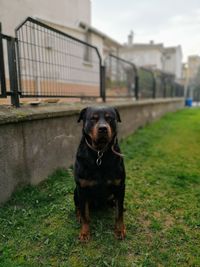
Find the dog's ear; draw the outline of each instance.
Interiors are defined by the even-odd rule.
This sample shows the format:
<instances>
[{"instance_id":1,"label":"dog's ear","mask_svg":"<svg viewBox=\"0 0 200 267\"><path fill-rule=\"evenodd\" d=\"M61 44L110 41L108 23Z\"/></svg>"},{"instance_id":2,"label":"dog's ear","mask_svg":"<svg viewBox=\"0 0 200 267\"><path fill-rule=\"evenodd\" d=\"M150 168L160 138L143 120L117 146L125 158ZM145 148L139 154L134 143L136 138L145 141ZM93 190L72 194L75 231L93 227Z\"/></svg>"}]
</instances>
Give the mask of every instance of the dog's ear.
<instances>
[{"instance_id":1,"label":"dog's ear","mask_svg":"<svg viewBox=\"0 0 200 267\"><path fill-rule=\"evenodd\" d=\"M86 115L87 108L85 108L81 110L79 114L79 118L78 118L77 122L81 122L80 121L85 119L85 115Z\"/></svg>"},{"instance_id":2,"label":"dog's ear","mask_svg":"<svg viewBox=\"0 0 200 267\"><path fill-rule=\"evenodd\" d=\"M117 122L121 122L121 118L119 112L116 108L114 108L116 113Z\"/></svg>"}]
</instances>

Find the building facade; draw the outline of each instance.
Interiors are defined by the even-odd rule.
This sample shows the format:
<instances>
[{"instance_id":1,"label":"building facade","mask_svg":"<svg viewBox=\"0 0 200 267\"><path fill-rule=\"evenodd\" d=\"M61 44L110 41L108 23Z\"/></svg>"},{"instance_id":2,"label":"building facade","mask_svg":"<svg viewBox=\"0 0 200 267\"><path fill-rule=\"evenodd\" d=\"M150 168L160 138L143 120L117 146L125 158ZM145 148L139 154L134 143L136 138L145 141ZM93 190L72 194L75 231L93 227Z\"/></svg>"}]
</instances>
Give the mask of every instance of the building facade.
<instances>
[{"instance_id":1,"label":"building facade","mask_svg":"<svg viewBox=\"0 0 200 267\"><path fill-rule=\"evenodd\" d=\"M196 55L192 55L188 57L188 65L187 63L188 70L187 74L188 76L188 80L191 81L195 78L199 70L200 66L200 56Z\"/></svg>"},{"instance_id":2,"label":"building facade","mask_svg":"<svg viewBox=\"0 0 200 267\"><path fill-rule=\"evenodd\" d=\"M47 91L46 88L57 88L60 95L67 94L98 96L100 85L100 69L99 54L102 65L104 60L109 53L117 54L120 44L108 36L91 26L91 0L61 0L55 1L37 0L33 1L29 0L24 0L12 1L0 0L0 21L2 24L2 33L15 37L15 29L25 21L28 16L53 28L94 46L98 49L98 52L86 45L82 45L69 39L64 41L55 34L49 33L37 26L31 24L23 25L22 29L18 36L19 50L21 54L19 62L22 80L21 85L22 91L26 91L29 95L41 95ZM8 64L5 56L6 73L8 78ZM7 78L7 83L9 86L9 82Z\"/></svg>"},{"instance_id":3,"label":"building facade","mask_svg":"<svg viewBox=\"0 0 200 267\"><path fill-rule=\"evenodd\" d=\"M173 47L166 47L161 43L157 44L152 41L148 43L133 43L133 32L128 37L128 41L120 50L120 56L127 60L129 60L138 66L146 67L148 68L161 70L168 73L175 75L176 79L177 80L181 79L182 71L182 53L181 46Z\"/></svg>"},{"instance_id":4,"label":"building facade","mask_svg":"<svg viewBox=\"0 0 200 267\"><path fill-rule=\"evenodd\" d=\"M188 57L187 66L185 74L185 86L187 94L188 97L192 97L194 101L195 101L199 102L200 100L200 60L200 56L198 55L192 55Z\"/></svg>"},{"instance_id":5,"label":"building facade","mask_svg":"<svg viewBox=\"0 0 200 267\"><path fill-rule=\"evenodd\" d=\"M12 1L0 0L0 20L3 25L3 33L10 35L14 35L14 30L25 18L30 16L36 18L45 20L57 25L67 26L73 29L78 29L78 24L80 20L88 24L92 23L91 22L91 4L90 0L60 0L56 1L50 0L37 0L33 1L29 0L24 0Z\"/></svg>"},{"instance_id":6,"label":"building facade","mask_svg":"<svg viewBox=\"0 0 200 267\"><path fill-rule=\"evenodd\" d=\"M182 78L182 50L180 44L179 46L173 47L169 47L163 48L163 70L167 72L171 72L171 73L175 74L175 76L177 80L181 80Z\"/></svg>"},{"instance_id":7,"label":"building facade","mask_svg":"<svg viewBox=\"0 0 200 267\"><path fill-rule=\"evenodd\" d=\"M0 0L0 21L2 24L2 33L9 35L14 36L15 32L14 31L17 26L21 23L28 17L32 17L45 23L55 28L75 37L79 39L90 43L95 46L97 46L100 53L103 59L108 52L116 53L121 46L118 42L91 26L91 0L60 0L56 1L50 0L49 1L43 0L37 0L33 1L29 0L22 0L14 1Z\"/></svg>"},{"instance_id":8,"label":"building facade","mask_svg":"<svg viewBox=\"0 0 200 267\"><path fill-rule=\"evenodd\" d=\"M148 67L154 69L161 69L163 68L162 63L162 55L163 45L161 44L155 44L152 42L148 44L133 43L135 44L129 45L131 44L126 45L126 44L121 48L119 53L121 57L132 62L136 65L140 67L142 66L144 67Z\"/></svg>"}]
</instances>

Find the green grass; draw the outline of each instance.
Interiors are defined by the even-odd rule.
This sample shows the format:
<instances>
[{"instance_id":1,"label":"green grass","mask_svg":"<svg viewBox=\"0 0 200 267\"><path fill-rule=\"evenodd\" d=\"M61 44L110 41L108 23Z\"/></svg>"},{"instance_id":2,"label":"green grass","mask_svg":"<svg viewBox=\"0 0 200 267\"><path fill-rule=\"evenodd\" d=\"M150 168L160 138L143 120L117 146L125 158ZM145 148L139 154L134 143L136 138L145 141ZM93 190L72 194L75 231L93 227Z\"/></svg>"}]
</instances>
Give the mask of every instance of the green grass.
<instances>
[{"instance_id":1,"label":"green grass","mask_svg":"<svg viewBox=\"0 0 200 267\"><path fill-rule=\"evenodd\" d=\"M58 171L46 181L36 187L28 187L16 193L9 202L0 209L0 267L40 266L101 267L168 266L200 266L200 109L187 109L166 116L159 121L145 127L121 142L121 147L125 157L127 176L125 204L126 209L125 216L125 221L127 228L127 237L124 242L115 240L113 232L114 214L112 210L92 214L91 230L92 238L89 243L83 244L78 241L79 225L76 221L74 212L73 195L74 182L71 169Z\"/></svg>"}]
</instances>

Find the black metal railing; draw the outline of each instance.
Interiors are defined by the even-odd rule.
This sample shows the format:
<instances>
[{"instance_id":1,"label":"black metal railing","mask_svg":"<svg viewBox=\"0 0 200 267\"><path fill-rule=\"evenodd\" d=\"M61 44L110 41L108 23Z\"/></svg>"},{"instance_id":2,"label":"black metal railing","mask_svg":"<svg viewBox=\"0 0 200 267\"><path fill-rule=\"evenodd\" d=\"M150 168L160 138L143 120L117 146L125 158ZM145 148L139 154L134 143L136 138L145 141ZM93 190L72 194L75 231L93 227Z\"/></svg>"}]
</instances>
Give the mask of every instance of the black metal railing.
<instances>
[{"instance_id":1,"label":"black metal railing","mask_svg":"<svg viewBox=\"0 0 200 267\"><path fill-rule=\"evenodd\" d=\"M165 97L165 75L162 71L158 70L155 70L154 73L154 75L156 83L155 98L161 98Z\"/></svg>"},{"instance_id":2,"label":"black metal railing","mask_svg":"<svg viewBox=\"0 0 200 267\"><path fill-rule=\"evenodd\" d=\"M174 96L177 97L184 97L184 86L182 84L175 82L174 83Z\"/></svg>"},{"instance_id":3,"label":"black metal railing","mask_svg":"<svg viewBox=\"0 0 200 267\"><path fill-rule=\"evenodd\" d=\"M193 92L193 101L199 103L200 101L200 87L196 88L195 88Z\"/></svg>"},{"instance_id":4,"label":"black metal railing","mask_svg":"<svg viewBox=\"0 0 200 267\"><path fill-rule=\"evenodd\" d=\"M4 52L3 45L4 35L2 33L2 27L0 22L0 96L1 98L6 97L6 80L5 69L4 56Z\"/></svg>"},{"instance_id":5,"label":"black metal railing","mask_svg":"<svg viewBox=\"0 0 200 267\"><path fill-rule=\"evenodd\" d=\"M144 67L140 67L141 68L138 68L139 86L138 90L139 98L142 99L151 98L155 98L156 96L156 82L154 72L150 69Z\"/></svg>"},{"instance_id":6,"label":"black metal railing","mask_svg":"<svg viewBox=\"0 0 200 267\"><path fill-rule=\"evenodd\" d=\"M106 58L105 63L105 91L106 97L110 98L117 97L130 97L137 98L138 92L138 79L137 70L136 66L132 63L116 56L114 55L110 55Z\"/></svg>"},{"instance_id":7,"label":"black metal railing","mask_svg":"<svg viewBox=\"0 0 200 267\"><path fill-rule=\"evenodd\" d=\"M136 99L140 99L174 97L184 97L184 90L183 86L175 82L175 78L174 75L158 70L153 70L149 68L143 67L136 67L136 65L131 62L119 57L112 55L110 55L106 58L105 63L106 72L105 79L105 91L106 97L111 98L117 97L120 98L130 97Z\"/></svg>"},{"instance_id":8,"label":"black metal railing","mask_svg":"<svg viewBox=\"0 0 200 267\"><path fill-rule=\"evenodd\" d=\"M179 86L180 92L178 93L177 94L176 89L178 85L179 84L175 82L175 76L169 73L163 72L159 70L155 70L154 72L156 83L156 98L160 98L164 97L164 98L168 97L172 97L177 96L180 94L180 96L183 96L184 94L184 89L181 85Z\"/></svg>"},{"instance_id":9,"label":"black metal railing","mask_svg":"<svg viewBox=\"0 0 200 267\"><path fill-rule=\"evenodd\" d=\"M89 97L96 98L101 97L103 101L112 98L130 98L134 100L152 98L175 97L184 97L184 89L182 85L176 82L174 75L160 71L142 67L137 67L131 62L123 59L114 55L110 55L106 58L104 66L98 49L94 46L51 27L41 22L29 17L21 24L16 29L16 38L2 34L0 26L0 98L11 96L11 101L14 106L19 107L19 98L40 97L59 97L82 98Z\"/></svg>"},{"instance_id":10,"label":"black metal railing","mask_svg":"<svg viewBox=\"0 0 200 267\"><path fill-rule=\"evenodd\" d=\"M187 99L190 98L195 102L199 103L200 101L200 86L192 84L188 84L187 88L186 89L186 97Z\"/></svg>"},{"instance_id":11,"label":"black metal railing","mask_svg":"<svg viewBox=\"0 0 200 267\"><path fill-rule=\"evenodd\" d=\"M1 33L1 30L0 32L0 98L6 98L7 96L11 96L11 102L13 106L19 107L19 98L18 81L18 77L16 61L16 39L14 38Z\"/></svg>"},{"instance_id":12,"label":"black metal railing","mask_svg":"<svg viewBox=\"0 0 200 267\"><path fill-rule=\"evenodd\" d=\"M18 55L18 63L20 82L21 96L26 97L38 96L39 97L85 97L101 97L101 58L97 48L91 45L51 27L41 22L29 17L21 24L16 28L16 32Z\"/></svg>"}]
</instances>

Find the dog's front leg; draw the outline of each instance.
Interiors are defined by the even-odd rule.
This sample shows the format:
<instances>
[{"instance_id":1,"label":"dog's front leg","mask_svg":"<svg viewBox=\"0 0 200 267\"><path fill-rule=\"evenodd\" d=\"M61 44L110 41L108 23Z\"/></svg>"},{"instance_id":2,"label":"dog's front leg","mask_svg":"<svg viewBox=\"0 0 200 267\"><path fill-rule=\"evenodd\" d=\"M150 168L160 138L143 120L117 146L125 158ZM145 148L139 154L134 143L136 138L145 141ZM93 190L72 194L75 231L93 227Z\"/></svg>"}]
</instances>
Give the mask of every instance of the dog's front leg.
<instances>
[{"instance_id":1,"label":"dog's front leg","mask_svg":"<svg viewBox=\"0 0 200 267\"><path fill-rule=\"evenodd\" d=\"M81 230L79 235L79 239L82 241L88 241L90 238L89 219L89 202L86 196L87 196L87 189L85 188L79 188L79 208L80 214L81 226Z\"/></svg>"},{"instance_id":2,"label":"dog's front leg","mask_svg":"<svg viewBox=\"0 0 200 267\"><path fill-rule=\"evenodd\" d=\"M116 213L115 230L115 237L118 239L124 239L126 234L126 230L125 228L123 215L124 207L123 207L125 191L125 186L124 184L122 185L116 186L115 191L116 209Z\"/></svg>"}]
</instances>

